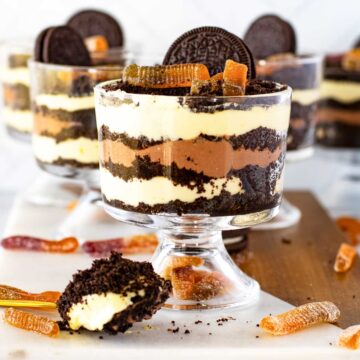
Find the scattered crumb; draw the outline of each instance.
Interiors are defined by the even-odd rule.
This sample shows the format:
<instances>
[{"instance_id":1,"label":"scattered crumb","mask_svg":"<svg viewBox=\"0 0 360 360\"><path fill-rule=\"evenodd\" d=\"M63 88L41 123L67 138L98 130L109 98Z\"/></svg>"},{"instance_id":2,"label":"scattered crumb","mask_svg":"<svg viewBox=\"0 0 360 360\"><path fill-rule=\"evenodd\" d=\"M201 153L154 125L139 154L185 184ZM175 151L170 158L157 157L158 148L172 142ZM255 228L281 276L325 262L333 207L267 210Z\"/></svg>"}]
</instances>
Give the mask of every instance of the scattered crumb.
<instances>
[{"instance_id":1,"label":"scattered crumb","mask_svg":"<svg viewBox=\"0 0 360 360\"><path fill-rule=\"evenodd\" d=\"M211 323L207 323L208 327L210 324Z\"/></svg>"},{"instance_id":2,"label":"scattered crumb","mask_svg":"<svg viewBox=\"0 0 360 360\"><path fill-rule=\"evenodd\" d=\"M329 345L332 346L333 345L332 342L329 342Z\"/></svg>"},{"instance_id":3,"label":"scattered crumb","mask_svg":"<svg viewBox=\"0 0 360 360\"><path fill-rule=\"evenodd\" d=\"M259 337L257 334L256 336L257 340Z\"/></svg>"},{"instance_id":4,"label":"scattered crumb","mask_svg":"<svg viewBox=\"0 0 360 360\"><path fill-rule=\"evenodd\" d=\"M179 327L178 327L174 329L168 329L167 331L174 333L174 334L179 332L180 328L179 330Z\"/></svg>"},{"instance_id":5,"label":"scattered crumb","mask_svg":"<svg viewBox=\"0 0 360 360\"><path fill-rule=\"evenodd\" d=\"M185 334L190 334L191 333L190 330L186 329L184 333Z\"/></svg>"},{"instance_id":6,"label":"scattered crumb","mask_svg":"<svg viewBox=\"0 0 360 360\"><path fill-rule=\"evenodd\" d=\"M69 331L69 334L72 335L74 334L73 331Z\"/></svg>"},{"instance_id":7,"label":"scattered crumb","mask_svg":"<svg viewBox=\"0 0 360 360\"><path fill-rule=\"evenodd\" d=\"M216 325L220 326L223 326L223 323L219 323Z\"/></svg>"},{"instance_id":8,"label":"scattered crumb","mask_svg":"<svg viewBox=\"0 0 360 360\"><path fill-rule=\"evenodd\" d=\"M148 324L143 326L144 330L153 330L154 328L150 325Z\"/></svg>"},{"instance_id":9,"label":"scattered crumb","mask_svg":"<svg viewBox=\"0 0 360 360\"><path fill-rule=\"evenodd\" d=\"M212 335L211 331L209 334L210 335Z\"/></svg>"},{"instance_id":10,"label":"scattered crumb","mask_svg":"<svg viewBox=\"0 0 360 360\"><path fill-rule=\"evenodd\" d=\"M310 301L311 299L311 297L307 297L306 300Z\"/></svg>"},{"instance_id":11,"label":"scattered crumb","mask_svg":"<svg viewBox=\"0 0 360 360\"><path fill-rule=\"evenodd\" d=\"M196 322L195 320L195 324L201 324L203 322L201 320L197 320Z\"/></svg>"},{"instance_id":12,"label":"scattered crumb","mask_svg":"<svg viewBox=\"0 0 360 360\"><path fill-rule=\"evenodd\" d=\"M288 245L292 244L292 240L291 240L287 238L282 238L281 241L282 243Z\"/></svg>"},{"instance_id":13,"label":"scattered crumb","mask_svg":"<svg viewBox=\"0 0 360 360\"><path fill-rule=\"evenodd\" d=\"M352 298L355 299L356 297L356 295L353 295Z\"/></svg>"},{"instance_id":14,"label":"scattered crumb","mask_svg":"<svg viewBox=\"0 0 360 360\"><path fill-rule=\"evenodd\" d=\"M256 327L259 327L261 325L257 324L256 323Z\"/></svg>"},{"instance_id":15,"label":"scattered crumb","mask_svg":"<svg viewBox=\"0 0 360 360\"><path fill-rule=\"evenodd\" d=\"M175 325L175 321L173 320L172 319L171 323L174 327Z\"/></svg>"},{"instance_id":16,"label":"scattered crumb","mask_svg":"<svg viewBox=\"0 0 360 360\"><path fill-rule=\"evenodd\" d=\"M102 340L104 339L103 336L99 336L99 339Z\"/></svg>"}]
</instances>

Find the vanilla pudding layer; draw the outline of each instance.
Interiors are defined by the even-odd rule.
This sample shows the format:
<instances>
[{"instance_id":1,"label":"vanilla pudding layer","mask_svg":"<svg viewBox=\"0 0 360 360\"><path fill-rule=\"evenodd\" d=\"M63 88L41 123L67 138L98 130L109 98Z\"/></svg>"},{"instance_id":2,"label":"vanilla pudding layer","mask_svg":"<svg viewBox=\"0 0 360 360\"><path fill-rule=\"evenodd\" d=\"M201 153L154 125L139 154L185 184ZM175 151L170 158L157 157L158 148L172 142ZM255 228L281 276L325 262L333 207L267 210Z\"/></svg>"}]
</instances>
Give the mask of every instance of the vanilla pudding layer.
<instances>
[{"instance_id":1,"label":"vanilla pudding layer","mask_svg":"<svg viewBox=\"0 0 360 360\"><path fill-rule=\"evenodd\" d=\"M15 110L8 107L3 107L2 114L5 125L20 132L27 133L31 133L33 128L33 121L32 112L29 110Z\"/></svg>"},{"instance_id":2,"label":"vanilla pudding layer","mask_svg":"<svg viewBox=\"0 0 360 360\"><path fill-rule=\"evenodd\" d=\"M283 104L265 106L255 105L244 108L224 105L220 108L209 106L208 111L197 111L196 107L189 108L186 103L180 104L177 97L149 96L133 96L131 101L114 99L109 101L98 98L99 104L96 108L100 145L101 184L104 201L113 206L126 210L146 213L209 214L213 216L244 214L272 208L279 203L281 194L281 180L286 142L286 134L291 106Z\"/></svg>"},{"instance_id":3,"label":"vanilla pudding layer","mask_svg":"<svg viewBox=\"0 0 360 360\"><path fill-rule=\"evenodd\" d=\"M320 98L320 90L319 88L315 88L313 89L293 89L292 96L292 101L304 106L308 106L313 104L317 102Z\"/></svg>"},{"instance_id":4,"label":"vanilla pudding layer","mask_svg":"<svg viewBox=\"0 0 360 360\"><path fill-rule=\"evenodd\" d=\"M21 84L28 87L30 86L30 76L29 69L26 67L16 67L14 68L6 68L2 69L1 74L1 79L3 83L10 84Z\"/></svg>"},{"instance_id":5,"label":"vanilla pudding layer","mask_svg":"<svg viewBox=\"0 0 360 360\"><path fill-rule=\"evenodd\" d=\"M224 136L236 136L245 134L252 130L262 127L280 132L286 132L288 128L288 121L289 107L283 104L267 106L254 106L250 109L242 111L241 122L238 117L238 109L227 109L213 113L191 111L186 105L180 104L177 97L170 96L132 95L132 102L124 98L121 102L121 91L119 101L109 105L102 99L97 99L96 113L98 121L98 129L103 125L107 126L110 132L124 134L131 138L144 137L153 141L176 140L180 139L191 140L203 134L219 137ZM156 111L153 110L156 103Z\"/></svg>"},{"instance_id":6,"label":"vanilla pudding layer","mask_svg":"<svg viewBox=\"0 0 360 360\"><path fill-rule=\"evenodd\" d=\"M16 67L14 68L8 68L2 69L1 79L3 83L3 119L7 127L22 133L31 133L32 129L32 118L30 106L30 100L29 89L30 77L28 67Z\"/></svg>"},{"instance_id":7,"label":"vanilla pudding layer","mask_svg":"<svg viewBox=\"0 0 360 360\"><path fill-rule=\"evenodd\" d=\"M326 79L322 81L321 90L321 100L325 100L330 99L334 100L340 103L351 105L351 103L355 103L360 101L360 82L352 81L330 80Z\"/></svg>"},{"instance_id":8,"label":"vanilla pudding layer","mask_svg":"<svg viewBox=\"0 0 360 360\"><path fill-rule=\"evenodd\" d=\"M62 165L68 165L76 167L83 167L98 168L98 141L82 137L77 139L70 139L57 143L54 138L40 135L33 135L33 150L37 160L43 163Z\"/></svg>"},{"instance_id":9,"label":"vanilla pudding layer","mask_svg":"<svg viewBox=\"0 0 360 360\"><path fill-rule=\"evenodd\" d=\"M33 105L34 117L34 135L33 144L36 158L39 162L61 165L67 165L73 167L83 167L98 168L98 147L97 134L93 96L72 96L65 94L41 94L36 97Z\"/></svg>"},{"instance_id":10,"label":"vanilla pudding layer","mask_svg":"<svg viewBox=\"0 0 360 360\"><path fill-rule=\"evenodd\" d=\"M317 118L318 120L316 134L317 140L320 144L331 147L356 148L360 147L360 81L325 79L321 88L321 100Z\"/></svg>"}]
</instances>

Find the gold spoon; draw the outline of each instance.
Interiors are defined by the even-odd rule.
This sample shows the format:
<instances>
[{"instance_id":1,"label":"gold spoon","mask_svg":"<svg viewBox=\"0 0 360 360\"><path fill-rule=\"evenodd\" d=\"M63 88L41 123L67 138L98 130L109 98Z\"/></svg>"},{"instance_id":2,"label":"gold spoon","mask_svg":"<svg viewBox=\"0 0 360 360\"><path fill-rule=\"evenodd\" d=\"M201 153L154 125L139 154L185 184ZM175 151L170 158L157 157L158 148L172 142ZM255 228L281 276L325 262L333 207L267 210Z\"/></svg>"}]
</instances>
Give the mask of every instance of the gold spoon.
<instances>
[{"instance_id":1,"label":"gold spoon","mask_svg":"<svg viewBox=\"0 0 360 360\"><path fill-rule=\"evenodd\" d=\"M0 300L0 307L17 307L34 308L55 309L57 308L56 303L39 301L25 300Z\"/></svg>"}]
</instances>

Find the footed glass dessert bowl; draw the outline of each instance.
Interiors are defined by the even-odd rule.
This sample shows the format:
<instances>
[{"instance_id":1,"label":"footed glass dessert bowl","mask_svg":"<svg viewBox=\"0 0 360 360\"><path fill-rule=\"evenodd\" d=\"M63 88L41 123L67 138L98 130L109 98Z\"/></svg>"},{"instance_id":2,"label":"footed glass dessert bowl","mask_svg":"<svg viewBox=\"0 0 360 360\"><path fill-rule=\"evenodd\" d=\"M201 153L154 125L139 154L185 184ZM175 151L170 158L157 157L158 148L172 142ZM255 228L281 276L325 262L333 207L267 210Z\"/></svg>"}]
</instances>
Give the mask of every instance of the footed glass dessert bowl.
<instances>
[{"instance_id":1,"label":"footed glass dessert bowl","mask_svg":"<svg viewBox=\"0 0 360 360\"><path fill-rule=\"evenodd\" d=\"M173 309L200 309L223 308L234 306L247 306L258 299L259 287L257 282L246 275L233 263L223 244L221 231L237 229L256 225L271 219L277 214L281 202L284 163L290 112L291 91L289 87L267 82L267 93L239 96L191 96L181 89L150 89L130 85L120 80L97 85L95 89L97 123L99 138L101 186L105 210L112 216L121 221L160 230L160 244L152 259L155 270L161 275L172 282L172 296L164 306ZM249 90L261 87L261 83L254 80L247 85Z\"/></svg>"},{"instance_id":2,"label":"footed glass dessert bowl","mask_svg":"<svg viewBox=\"0 0 360 360\"><path fill-rule=\"evenodd\" d=\"M31 41L21 40L14 40L5 42L0 45L0 76L2 88L2 118L7 132L11 138L25 142L30 143L33 124L32 119L29 88L30 84L30 75L27 64L28 60L31 56L33 46Z\"/></svg>"},{"instance_id":3,"label":"footed glass dessert bowl","mask_svg":"<svg viewBox=\"0 0 360 360\"><path fill-rule=\"evenodd\" d=\"M35 158L40 168L49 174L64 178L81 181L83 185L83 194L75 208L60 227L57 232L57 237L76 236L80 239L93 239L94 233L90 223L84 226L85 219L91 213L94 218L102 219L103 210L95 205L101 200L99 180L98 137L96 125L93 87L100 82L120 77L127 60L119 50L118 59L124 58L124 64L96 66L87 66L58 65L32 61L28 62L31 72L31 86L32 108L34 124L32 143Z\"/></svg>"},{"instance_id":4,"label":"footed glass dessert bowl","mask_svg":"<svg viewBox=\"0 0 360 360\"><path fill-rule=\"evenodd\" d=\"M303 55L297 56L293 54L276 54L262 60L259 60L257 64L257 74L259 78L270 80L290 85L292 89L292 95L290 121L287 142L287 160L290 164L307 159L313 155L314 151L316 118L318 111L318 105L320 98L320 86L322 75L322 57L317 55ZM300 210L284 198L278 215L274 220L258 227L257 230L265 230L286 228L294 225L299 222L301 215Z\"/></svg>"}]
</instances>

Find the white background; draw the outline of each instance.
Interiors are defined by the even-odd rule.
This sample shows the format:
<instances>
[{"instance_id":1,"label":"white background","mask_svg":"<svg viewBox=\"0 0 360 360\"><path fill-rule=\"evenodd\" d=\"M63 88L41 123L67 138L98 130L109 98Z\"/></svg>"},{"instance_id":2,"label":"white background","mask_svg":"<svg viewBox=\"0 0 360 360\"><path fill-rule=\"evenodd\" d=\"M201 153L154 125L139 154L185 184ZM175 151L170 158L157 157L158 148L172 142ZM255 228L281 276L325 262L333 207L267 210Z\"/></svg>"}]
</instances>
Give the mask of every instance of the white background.
<instances>
[{"instance_id":1,"label":"white background","mask_svg":"<svg viewBox=\"0 0 360 360\"><path fill-rule=\"evenodd\" d=\"M165 52L174 39L184 32L194 27L205 25L216 25L242 36L250 23L257 17L266 13L276 13L288 19L295 27L298 37L298 43L301 51L313 50L321 52L330 51L340 51L348 49L360 35L360 0L0 0L0 39L23 36L36 36L44 27L63 23L73 13L77 10L85 8L97 8L106 10L115 16L121 23L125 32L127 43L130 48L141 48L144 52L154 53Z\"/></svg>"}]
</instances>

